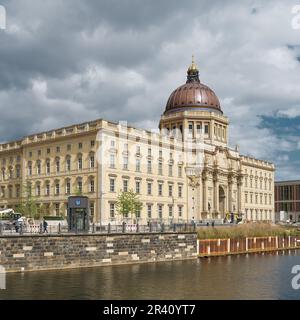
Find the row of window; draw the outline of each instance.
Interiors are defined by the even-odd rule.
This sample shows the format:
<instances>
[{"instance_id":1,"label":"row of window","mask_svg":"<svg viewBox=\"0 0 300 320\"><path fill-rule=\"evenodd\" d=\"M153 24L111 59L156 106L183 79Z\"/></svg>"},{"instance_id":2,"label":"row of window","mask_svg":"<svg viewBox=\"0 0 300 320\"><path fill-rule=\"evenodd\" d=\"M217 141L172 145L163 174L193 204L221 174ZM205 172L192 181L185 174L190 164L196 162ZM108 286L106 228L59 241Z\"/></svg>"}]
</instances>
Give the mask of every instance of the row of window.
<instances>
[{"instance_id":1,"label":"row of window","mask_svg":"<svg viewBox=\"0 0 300 320\"><path fill-rule=\"evenodd\" d=\"M109 168L114 169L116 168L116 155L111 153L110 158ZM123 156L123 161L122 166L123 170L129 170L129 160L127 156L125 156L124 158ZM153 171L153 164L152 160L148 159L147 162L147 173L152 175ZM135 167L135 171L137 172L141 172L141 159L136 159ZM159 175L163 175L163 164L162 160L158 160L158 173ZM169 163L168 168L168 176L172 177L174 173L174 165ZM178 177L182 178L183 174L183 170L182 166L178 166L177 171L178 169Z\"/></svg>"},{"instance_id":2,"label":"row of window","mask_svg":"<svg viewBox=\"0 0 300 320\"><path fill-rule=\"evenodd\" d=\"M246 205L247 203L254 204L252 203L259 204L257 203L268 205L266 204L272 205L272 196L270 193L269 195L265 194L263 195L262 193L258 194L254 194L252 193L248 194L248 192L245 192L245 201ZM250 203L249 201L250 199Z\"/></svg>"},{"instance_id":3,"label":"row of window","mask_svg":"<svg viewBox=\"0 0 300 320\"><path fill-rule=\"evenodd\" d=\"M137 180L136 182L135 180L135 193L140 194L141 194L142 184L141 180ZM110 178L110 192L116 192L116 178ZM153 195L153 182L147 182L147 190L146 194L150 196L151 195ZM124 192L128 192L129 190L129 180L125 179L123 181L123 186L122 191ZM168 195L169 197L173 197L174 193L174 185L172 184L168 184ZM177 196L180 198L184 197L183 196L183 185L178 185L177 192ZM158 196L163 196L163 184L162 182L158 182Z\"/></svg>"},{"instance_id":4,"label":"row of window","mask_svg":"<svg viewBox=\"0 0 300 320\"><path fill-rule=\"evenodd\" d=\"M174 218L176 213L180 219L181 218L183 217L183 212L184 206L182 205L178 205L177 208L177 212L176 211L175 213L175 206L173 205L168 205L167 208L168 212L168 216L171 220L172 219ZM147 204L146 206L147 218L150 219L154 218L155 205L151 204ZM164 207L166 207L162 204L159 204L156 206L157 218L162 219L163 219L165 211ZM110 203L110 218L113 219L116 217L116 203ZM136 213L136 218L141 218L141 212L139 209ZM125 218L127 217L128 219L128 215L125 214Z\"/></svg>"},{"instance_id":5,"label":"row of window","mask_svg":"<svg viewBox=\"0 0 300 320\"><path fill-rule=\"evenodd\" d=\"M255 179L251 178L245 177L245 187L255 188L257 189L259 185L259 189L263 190L267 190L271 191L272 189L272 181L270 178L269 180L261 178L260 179L256 178ZM259 183L258 181L259 179ZM249 182L251 183L248 183Z\"/></svg>"},{"instance_id":6,"label":"row of window","mask_svg":"<svg viewBox=\"0 0 300 320\"><path fill-rule=\"evenodd\" d=\"M245 209L246 216L246 220L254 220L252 221L261 220L268 220L268 221L272 220L272 212L271 210L267 210L249 209Z\"/></svg>"},{"instance_id":7,"label":"row of window","mask_svg":"<svg viewBox=\"0 0 300 320\"><path fill-rule=\"evenodd\" d=\"M57 146L55 147L56 153L60 153L62 151L62 147L61 146ZM67 144L66 146L66 150L69 151L73 150L72 149L72 145L74 144ZM77 146L80 151L83 147L83 143L79 141ZM90 142L90 147L94 147L95 146L95 142L96 141L92 140ZM46 149L46 154L50 154L51 153L51 149L50 147ZM37 156L41 156L42 154L42 150L37 150ZM32 157L33 155L33 151L29 151L28 154L29 157Z\"/></svg>"},{"instance_id":8,"label":"row of window","mask_svg":"<svg viewBox=\"0 0 300 320\"><path fill-rule=\"evenodd\" d=\"M47 196L51 196L51 188L54 195L59 195L63 194L70 195L70 194L80 192L80 193L84 192L83 187L83 183L81 178L78 178L75 187L72 188L72 185L70 179L66 179L63 189L60 181L55 181L54 186L51 187L50 182L46 182L44 186L44 193L43 195ZM18 198L22 195L20 193L22 188L18 185L16 185L14 189L12 186L8 186L7 191L8 191L7 195L4 185L0 188L1 193L0 197L5 198L5 197L12 198L14 197ZM27 192L37 197L42 195L42 187L40 183L35 183L35 190L34 195L32 192L32 188L29 184ZM88 182L88 193L95 193L95 182L94 178L90 178ZM12 190L15 189L15 194Z\"/></svg>"}]
</instances>

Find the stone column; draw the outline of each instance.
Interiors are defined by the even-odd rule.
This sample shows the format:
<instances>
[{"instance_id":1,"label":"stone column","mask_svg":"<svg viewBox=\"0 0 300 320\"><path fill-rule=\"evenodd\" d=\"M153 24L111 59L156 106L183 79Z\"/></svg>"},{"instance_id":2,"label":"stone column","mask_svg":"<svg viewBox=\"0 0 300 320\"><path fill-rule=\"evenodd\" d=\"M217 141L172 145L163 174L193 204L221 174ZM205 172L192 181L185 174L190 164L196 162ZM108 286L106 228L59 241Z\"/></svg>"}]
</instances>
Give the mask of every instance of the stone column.
<instances>
[{"instance_id":1,"label":"stone column","mask_svg":"<svg viewBox=\"0 0 300 320\"><path fill-rule=\"evenodd\" d=\"M241 197L241 181L238 180L237 183L237 208L238 213L242 212L241 211L241 202L242 204Z\"/></svg>"},{"instance_id":2,"label":"stone column","mask_svg":"<svg viewBox=\"0 0 300 320\"><path fill-rule=\"evenodd\" d=\"M225 211L233 212L232 211L232 183L233 185L232 180L229 180L228 183L228 209L227 207Z\"/></svg>"},{"instance_id":3,"label":"stone column","mask_svg":"<svg viewBox=\"0 0 300 320\"><path fill-rule=\"evenodd\" d=\"M219 184L217 179L215 177L213 182L214 184L214 202L213 200L214 204L213 211L218 212L219 210Z\"/></svg>"},{"instance_id":4,"label":"stone column","mask_svg":"<svg viewBox=\"0 0 300 320\"><path fill-rule=\"evenodd\" d=\"M208 212L208 207L207 190L207 178L206 176L202 178L202 187L203 193L202 191L203 197L203 204L202 209L203 207L203 212Z\"/></svg>"}]
</instances>

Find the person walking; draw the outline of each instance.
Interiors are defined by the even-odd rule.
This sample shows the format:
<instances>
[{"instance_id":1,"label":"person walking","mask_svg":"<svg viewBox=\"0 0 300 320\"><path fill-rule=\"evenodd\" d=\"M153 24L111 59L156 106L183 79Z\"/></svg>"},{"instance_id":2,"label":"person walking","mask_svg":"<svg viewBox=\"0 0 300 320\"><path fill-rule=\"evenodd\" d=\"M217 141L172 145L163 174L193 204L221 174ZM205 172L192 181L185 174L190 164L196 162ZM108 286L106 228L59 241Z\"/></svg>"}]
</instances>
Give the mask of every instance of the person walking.
<instances>
[{"instance_id":1,"label":"person walking","mask_svg":"<svg viewBox=\"0 0 300 320\"><path fill-rule=\"evenodd\" d=\"M44 217L43 222L43 228L44 232L43 230L44 233L48 233L47 227L48 229L48 224L46 220L45 219Z\"/></svg>"}]
</instances>

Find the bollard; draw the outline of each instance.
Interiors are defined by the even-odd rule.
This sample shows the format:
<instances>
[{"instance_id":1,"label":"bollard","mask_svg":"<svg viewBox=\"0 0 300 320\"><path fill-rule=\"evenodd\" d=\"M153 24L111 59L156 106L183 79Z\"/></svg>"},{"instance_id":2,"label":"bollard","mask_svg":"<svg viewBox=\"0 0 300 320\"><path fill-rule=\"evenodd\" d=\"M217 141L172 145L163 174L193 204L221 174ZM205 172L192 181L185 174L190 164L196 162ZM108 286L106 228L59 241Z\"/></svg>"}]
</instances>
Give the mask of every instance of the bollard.
<instances>
[{"instance_id":1,"label":"bollard","mask_svg":"<svg viewBox=\"0 0 300 320\"><path fill-rule=\"evenodd\" d=\"M111 232L111 224L109 222L108 227L108 234L112 233Z\"/></svg>"}]
</instances>

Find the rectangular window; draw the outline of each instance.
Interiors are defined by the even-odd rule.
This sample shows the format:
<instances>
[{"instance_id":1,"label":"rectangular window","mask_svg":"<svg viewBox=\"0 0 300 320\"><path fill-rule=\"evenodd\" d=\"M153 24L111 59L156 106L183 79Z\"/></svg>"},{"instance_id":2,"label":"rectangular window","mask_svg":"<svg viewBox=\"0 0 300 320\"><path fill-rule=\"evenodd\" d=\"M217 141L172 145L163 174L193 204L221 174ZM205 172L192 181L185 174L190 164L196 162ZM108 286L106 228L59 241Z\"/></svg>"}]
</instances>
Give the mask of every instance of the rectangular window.
<instances>
[{"instance_id":1,"label":"rectangular window","mask_svg":"<svg viewBox=\"0 0 300 320\"><path fill-rule=\"evenodd\" d=\"M51 151L50 148L47 148L47 154L50 154Z\"/></svg>"},{"instance_id":2,"label":"rectangular window","mask_svg":"<svg viewBox=\"0 0 300 320\"><path fill-rule=\"evenodd\" d=\"M178 215L181 219L182 217L183 207L182 206L178 206Z\"/></svg>"},{"instance_id":3,"label":"rectangular window","mask_svg":"<svg viewBox=\"0 0 300 320\"><path fill-rule=\"evenodd\" d=\"M110 218L112 218L112 220L115 216L115 205L116 204L112 203L110 205Z\"/></svg>"},{"instance_id":4,"label":"rectangular window","mask_svg":"<svg viewBox=\"0 0 300 320\"><path fill-rule=\"evenodd\" d=\"M150 220L152 216L152 205L147 205L147 215Z\"/></svg>"},{"instance_id":5,"label":"rectangular window","mask_svg":"<svg viewBox=\"0 0 300 320\"><path fill-rule=\"evenodd\" d=\"M71 171L71 160L69 157L66 161L66 171Z\"/></svg>"},{"instance_id":6,"label":"rectangular window","mask_svg":"<svg viewBox=\"0 0 300 320\"><path fill-rule=\"evenodd\" d=\"M208 136L209 132L209 126L207 123L205 126L205 134L207 134Z\"/></svg>"},{"instance_id":7,"label":"rectangular window","mask_svg":"<svg viewBox=\"0 0 300 320\"><path fill-rule=\"evenodd\" d=\"M123 168L124 170L128 170L128 157L123 157Z\"/></svg>"},{"instance_id":8,"label":"rectangular window","mask_svg":"<svg viewBox=\"0 0 300 320\"><path fill-rule=\"evenodd\" d=\"M148 148L148 156L151 156L152 152L151 148Z\"/></svg>"},{"instance_id":9,"label":"rectangular window","mask_svg":"<svg viewBox=\"0 0 300 320\"><path fill-rule=\"evenodd\" d=\"M92 218L94 217L94 213L95 211L94 206L94 202L91 202L90 205L90 214Z\"/></svg>"},{"instance_id":10,"label":"rectangular window","mask_svg":"<svg viewBox=\"0 0 300 320\"><path fill-rule=\"evenodd\" d=\"M110 157L110 168L115 168L115 155L111 154Z\"/></svg>"},{"instance_id":11,"label":"rectangular window","mask_svg":"<svg viewBox=\"0 0 300 320\"><path fill-rule=\"evenodd\" d=\"M169 217L172 218L173 216L173 206L169 206Z\"/></svg>"},{"instance_id":12,"label":"rectangular window","mask_svg":"<svg viewBox=\"0 0 300 320\"><path fill-rule=\"evenodd\" d=\"M31 176L32 174L32 166L30 163L28 166L28 175Z\"/></svg>"},{"instance_id":13,"label":"rectangular window","mask_svg":"<svg viewBox=\"0 0 300 320\"><path fill-rule=\"evenodd\" d=\"M94 155L91 155L90 158L90 168L94 168L95 166L95 159Z\"/></svg>"},{"instance_id":14,"label":"rectangular window","mask_svg":"<svg viewBox=\"0 0 300 320\"><path fill-rule=\"evenodd\" d=\"M60 153L60 147L58 145L56 148L56 152L59 153Z\"/></svg>"},{"instance_id":15,"label":"rectangular window","mask_svg":"<svg viewBox=\"0 0 300 320\"><path fill-rule=\"evenodd\" d=\"M78 143L78 148L81 149L82 149L82 145L83 146L81 142Z\"/></svg>"},{"instance_id":16,"label":"rectangular window","mask_svg":"<svg viewBox=\"0 0 300 320\"><path fill-rule=\"evenodd\" d=\"M70 194L71 192L71 185L69 181L66 183L66 194Z\"/></svg>"},{"instance_id":17,"label":"rectangular window","mask_svg":"<svg viewBox=\"0 0 300 320\"><path fill-rule=\"evenodd\" d=\"M93 147L95 146L95 141L93 140L90 141L90 146Z\"/></svg>"},{"instance_id":18,"label":"rectangular window","mask_svg":"<svg viewBox=\"0 0 300 320\"><path fill-rule=\"evenodd\" d=\"M171 197L173 196L173 186L171 185L168 186L169 194L168 192L170 198Z\"/></svg>"},{"instance_id":19,"label":"rectangular window","mask_svg":"<svg viewBox=\"0 0 300 320\"><path fill-rule=\"evenodd\" d=\"M115 179L110 179L110 192L115 192Z\"/></svg>"},{"instance_id":20,"label":"rectangular window","mask_svg":"<svg viewBox=\"0 0 300 320\"><path fill-rule=\"evenodd\" d=\"M178 169L178 177L181 178L182 178L182 166L179 166Z\"/></svg>"},{"instance_id":21,"label":"rectangular window","mask_svg":"<svg viewBox=\"0 0 300 320\"><path fill-rule=\"evenodd\" d=\"M82 159L80 156L78 159L78 169L81 170L83 166L81 165L83 164Z\"/></svg>"},{"instance_id":22,"label":"rectangular window","mask_svg":"<svg viewBox=\"0 0 300 320\"><path fill-rule=\"evenodd\" d=\"M82 182L80 179L77 184L78 191L81 193L82 193L82 185L83 187Z\"/></svg>"},{"instance_id":23,"label":"rectangular window","mask_svg":"<svg viewBox=\"0 0 300 320\"><path fill-rule=\"evenodd\" d=\"M37 164L37 174L40 175L41 173L41 164L39 161Z\"/></svg>"},{"instance_id":24,"label":"rectangular window","mask_svg":"<svg viewBox=\"0 0 300 320\"><path fill-rule=\"evenodd\" d=\"M173 165L169 164L169 169L168 172L169 170L168 174L170 178L171 177L173 176Z\"/></svg>"},{"instance_id":25,"label":"rectangular window","mask_svg":"<svg viewBox=\"0 0 300 320\"><path fill-rule=\"evenodd\" d=\"M60 194L60 187L59 183L56 183L55 188L55 194L58 195Z\"/></svg>"},{"instance_id":26,"label":"rectangular window","mask_svg":"<svg viewBox=\"0 0 300 320\"><path fill-rule=\"evenodd\" d=\"M189 135L193 135L193 124L194 123L190 122L189 121L188 128Z\"/></svg>"},{"instance_id":27,"label":"rectangular window","mask_svg":"<svg viewBox=\"0 0 300 320\"><path fill-rule=\"evenodd\" d=\"M123 180L123 192L128 192L128 180Z\"/></svg>"},{"instance_id":28,"label":"rectangular window","mask_svg":"<svg viewBox=\"0 0 300 320\"><path fill-rule=\"evenodd\" d=\"M141 171L141 163L140 159L136 159L136 171L139 172Z\"/></svg>"},{"instance_id":29,"label":"rectangular window","mask_svg":"<svg viewBox=\"0 0 300 320\"><path fill-rule=\"evenodd\" d=\"M50 185L48 184L46 184L46 191L45 189L46 196L49 196L50 194Z\"/></svg>"},{"instance_id":30,"label":"rectangular window","mask_svg":"<svg viewBox=\"0 0 300 320\"><path fill-rule=\"evenodd\" d=\"M135 192L137 193L141 193L141 182L140 181L136 181L135 184Z\"/></svg>"},{"instance_id":31,"label":"rectangular window","mask_svg":"<svg viewBox=\"0 0 300 320\"><path fill-rule=\"evenodd\" d=\"M163 175L163 165L161 159L158 164L158 173L159 175Z\"/></svg>"},{"instance_id":32,"label":"rectangular window","mask_svg":"<svg viewBox=\"0 0 300 320\"><path fill-rule=\"evenodd\" d=\"M58 202L56 205L55 203L55 212L56 216L59 216L60 212L60 206Z\"/></svg>"},{"instance_id":33,"label":"rectangular window","mask_svg":"<svg viewBox=\"0 0 300 320\"><path fill-rule=\"evenodd\" d=\"M56 173L59 173L60 171L60 162L58 159L56 162Z\"/></svg>"},{"instance_id":34,"label":"rectangular window","mask_svg":"<svg viewBox=\"0 0 300 320\"><path fill-rule=\"evenodd\" d=\"M150 195L152 194L152 183L147 183L147 194Z\"/></svg>"},{"instance_id":35,"label":"rectangular window","mask_svg":"<svg viewBox=\"0 0 300 320\"><path fill-rule=\"evenodd\" d=\"M140 181L136 181L136 193L139 194L140 194Z\"/></svg>"},{"instance_id":36,"label":"rectangular window","mask_svg":"<svg viewBox=\"0 0 300 320\"><path fill-rule=\"evenodd\" d=\"M93 193L95 192L95 184L94 180L90 180L90 192Z\"/></svg>"},{"instance_id":37,"label":"rectangular window","mask_svg":"<svg viewBox=\"0 0 300 320\"><path fill-rule=\"evenodd\" d=\"M71 144L68 144L67 146L67 150L70 151L71 149Z\"/></svg>"},{"instance_id":38,"label":"rectangular window","mask_svg":"<svg viewBox=\"0 0 300 320\"><path fill-rule=\"evenodd\" d=\"M164 184L160 183L158 185L158 195L161 196L163 195L163 185Z\"/></svg>"},{"instance_id":39,"label":"rectangular window","mask_svg":"<svg viewBox=\"0 0 300 320\"><path fill-rule=\"evenodd\" d=\"M152 161L150 160L148 160L147 165L147 172L151 174L152 172Z\"/></svg>"},{"instance_id":40,"label":"rectangular window","mask_svg":"<svg viewBox=\"0 0 300 320\"><path fill-rule=\"evenodd\" d=\"M162 219L163 217L163 206L162 205L158 205L158 215L159 219Z\"/></svg>"},{"instance_id":41,"label":"rectangular window","mask_svg":"<svg viewBox=\"0 0 300 320\"><path fill-rule=\"evenodd\" d=\"M178 186L178 197L181 198L182 196L182 186Z\"/></svg>"}]
</instances>

